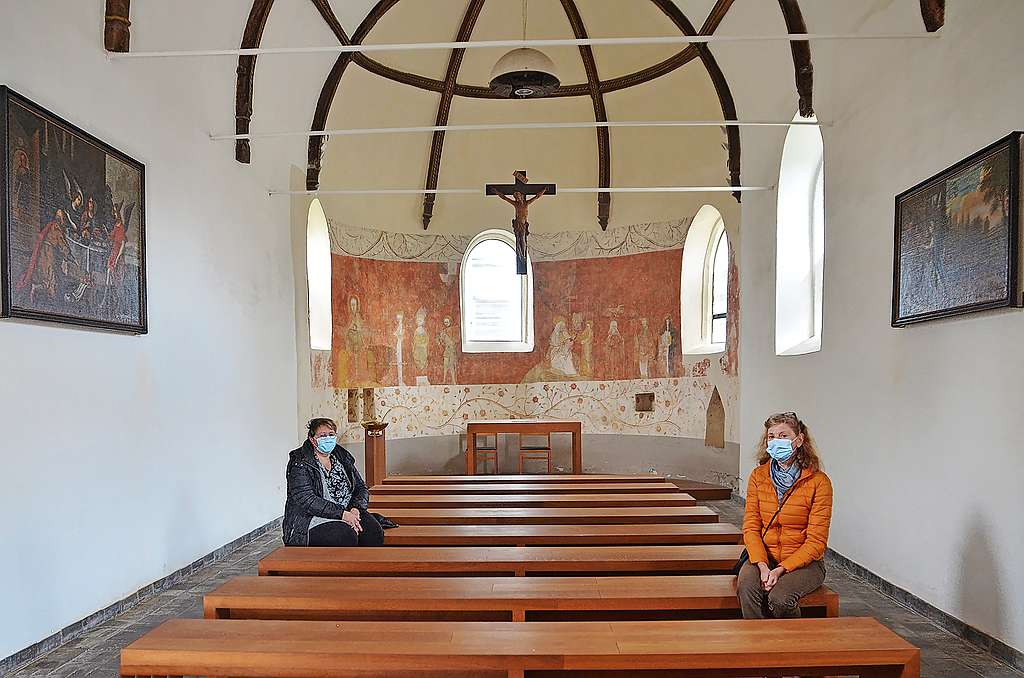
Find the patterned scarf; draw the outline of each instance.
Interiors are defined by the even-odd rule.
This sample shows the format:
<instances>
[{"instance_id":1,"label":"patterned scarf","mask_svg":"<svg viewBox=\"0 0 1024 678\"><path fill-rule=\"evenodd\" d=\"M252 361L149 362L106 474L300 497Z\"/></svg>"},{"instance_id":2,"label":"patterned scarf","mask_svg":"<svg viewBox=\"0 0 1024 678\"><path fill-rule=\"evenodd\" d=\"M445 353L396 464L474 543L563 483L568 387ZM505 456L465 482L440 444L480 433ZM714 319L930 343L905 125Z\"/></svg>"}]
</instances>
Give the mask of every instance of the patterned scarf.
<instances>
[{"instance_id":1,"label":"patterned scarf","mask_svg":"<svg viewBox=\"0 0 1024 678\"><path fill-rule=\"evenodd\" d=\"M794 484L800 476L802 470L798 463L794 460L790 465L788 469L784 469L777 461L773 460L770 463L770 476L777 493L778 500L781 504L782 499L785 494Z\"/></svg>"}]
</instances>

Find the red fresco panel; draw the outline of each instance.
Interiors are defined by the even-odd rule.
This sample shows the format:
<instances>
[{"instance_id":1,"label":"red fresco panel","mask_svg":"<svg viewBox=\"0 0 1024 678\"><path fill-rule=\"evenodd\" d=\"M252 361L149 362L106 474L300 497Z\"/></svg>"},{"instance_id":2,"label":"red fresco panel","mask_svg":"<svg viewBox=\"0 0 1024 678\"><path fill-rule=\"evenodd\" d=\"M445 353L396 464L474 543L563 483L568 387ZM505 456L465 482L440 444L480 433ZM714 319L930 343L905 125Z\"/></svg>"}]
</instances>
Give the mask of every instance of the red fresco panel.
<instances>
[{"instance_id":1,"label":"red fresco panel","mask_svg":"<svg viewBox=\"0 0 1024 678\"><path fill-rule=\"evenodd\" d=\"M458 276L446 276L444 264L361 259L334 255L332 279L334 330L331 370L335 387L387 386L400 384L414 385L425 378L430 384L453 383L465 384L628 379L647 377L681 376L683 369L680 339L680 248L628 256L534 263L535 350L530 353L462 354L461 347Z\"/></svg>"}]
</instances>

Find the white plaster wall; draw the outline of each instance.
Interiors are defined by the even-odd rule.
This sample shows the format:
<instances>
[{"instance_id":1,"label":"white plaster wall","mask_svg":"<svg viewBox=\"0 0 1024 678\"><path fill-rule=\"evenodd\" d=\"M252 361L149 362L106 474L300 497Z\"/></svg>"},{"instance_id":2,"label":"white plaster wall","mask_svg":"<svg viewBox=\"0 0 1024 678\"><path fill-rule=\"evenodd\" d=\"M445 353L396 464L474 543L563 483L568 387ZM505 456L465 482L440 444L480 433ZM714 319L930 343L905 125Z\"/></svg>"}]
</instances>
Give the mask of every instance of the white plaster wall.
<instances>
[{"instance_id":1,"label":"white plaster wall","mask_svg":"<svg viewBox=\"0 0 1024 678\"><path fill-rule=\"evenodd\" d=\"M818 118L835 124L824 130L826 167L826 254L823 343L821 353L782 358L774 356L775 204L772 193L744 197L740 272L743 301L741 352L743 357L741 485L744 489L764 415L793 408L811 425L836 491L830 546L886 579L1018 649L1024 648L1024 583L1019 574L1024 557L1024 496L1019 489L1024 466L1019 413L1024 391L1024 314L1020 311L979 314L902 329L890 328L894 195L1013 130L1024 127L1024 52L1018 32L1024 24L1024 4L1016 0L949 0L941 41L813 45ZM810 32L923 30L915 1L816 4L807 17ZM726 72L740 97L740 116L793 114L792 64L769 77L727 57ZM744 180L755 183L775 182L783 134L755 131L744 133ZM766 65L784 58L773 50L765 55ZM754 27L732 23L728 28L737 32Z\"/></svg>"},{"instance_id":2,"label":"white plaster wall","mask_svg":"<svg viewBox=\"0 0 1024 678\"><path fill-rule=\"evenodd\" d=\"M108 63L102 52L103 1L0 0L0 81L147 164L147 248L150 334L139 337L9 321L0 322L0 575L0 657L10 655L282 514L285 454L297 438L293 277L287 200L270 199L265 189L288 182L286 152L302 163L305 145L253 145L254 166L236 165L230 145L210 143L208 133L233 129L234 60L187 60ZM143 0L133 4L133 49L237 45L250 3L243 0L162 2ZM289 72L288 92L300 90L288 120L273 115L268 79L296 65L270 62L257 78L257 124L306 126L320 86L328 63L311 76ZM280 35L280 42L317 38L305 3L290 8L291 37ZM194 11L202 19L191 27L185 18Z\"/></svg>"}]
</instances>

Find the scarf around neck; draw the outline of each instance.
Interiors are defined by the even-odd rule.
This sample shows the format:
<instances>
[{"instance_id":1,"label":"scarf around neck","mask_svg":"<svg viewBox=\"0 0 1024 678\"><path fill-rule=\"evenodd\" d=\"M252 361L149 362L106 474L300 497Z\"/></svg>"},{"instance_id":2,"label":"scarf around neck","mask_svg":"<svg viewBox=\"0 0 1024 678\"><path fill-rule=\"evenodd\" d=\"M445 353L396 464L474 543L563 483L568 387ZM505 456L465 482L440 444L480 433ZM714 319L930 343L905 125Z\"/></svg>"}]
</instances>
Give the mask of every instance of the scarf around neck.
<instances>
[{"instance_id":1,"label":"scarf around neck","mask_svg":"<svg viewBox=\"0 0 1024 678\"><path fill-rule=\"evenodd\" d=\"M772 460L770 463L770 476L777 493L777 499L781 503L782 499L785 494L794 484L800 476L802 470L799 464L794 460L788 469L784 469L779 462Z\"/></svg>"}]
</instances>

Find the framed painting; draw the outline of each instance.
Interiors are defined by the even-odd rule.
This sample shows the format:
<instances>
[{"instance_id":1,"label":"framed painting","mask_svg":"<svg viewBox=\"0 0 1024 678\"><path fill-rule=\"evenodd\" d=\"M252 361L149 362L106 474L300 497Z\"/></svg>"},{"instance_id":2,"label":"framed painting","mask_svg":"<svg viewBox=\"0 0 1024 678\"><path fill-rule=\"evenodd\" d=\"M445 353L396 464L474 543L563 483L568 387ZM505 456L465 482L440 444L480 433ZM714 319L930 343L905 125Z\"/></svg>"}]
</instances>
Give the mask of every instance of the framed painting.
<instances>
[{"instance_id":1,"label":"framed painting","mask_svg":"<svg viewBox=\"0 0 1024 678\"><path fill-rule=\"evenodd\" d=\"M0 86L0 288L2 317L71 324L137 334L147 333L145 245L145 169L144 165L6 87Z\"/></svg>"},{"instance_id":2,"label":"framed painting","mask_svg":"<svg viewBox=\"0 0 1024 678\"><path fill-rule=\"evenodd\" d=\"M898 327L930 320L997 308L1021 306L1020 265L1020 197L1021 165L1020 132L1015 132L897 196L895 200L895 232L892 325Z\"/></svg>"}]
</instances>

